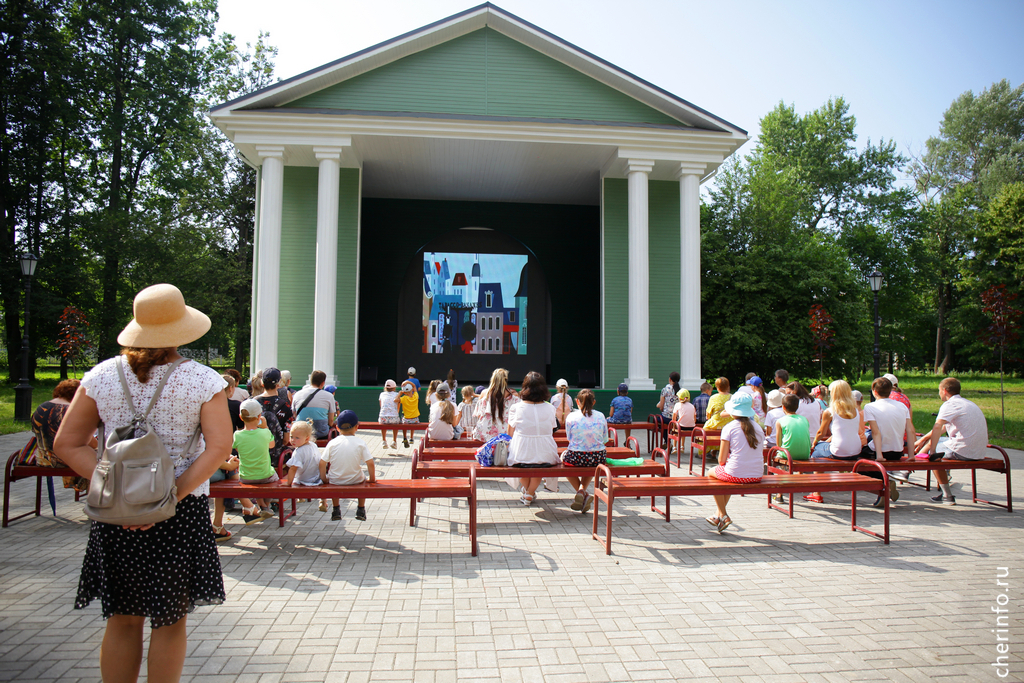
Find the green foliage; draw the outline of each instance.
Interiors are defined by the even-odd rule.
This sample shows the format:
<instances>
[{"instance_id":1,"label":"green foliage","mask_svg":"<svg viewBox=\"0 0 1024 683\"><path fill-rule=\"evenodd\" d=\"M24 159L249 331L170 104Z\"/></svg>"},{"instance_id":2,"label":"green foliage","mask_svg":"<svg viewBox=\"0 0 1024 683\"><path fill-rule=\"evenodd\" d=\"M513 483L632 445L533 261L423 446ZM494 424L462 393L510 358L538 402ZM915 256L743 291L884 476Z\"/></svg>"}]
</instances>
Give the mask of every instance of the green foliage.
<instances>
[{"instance_id":1,"label":"green foliage","mask_svg":"<svg viewBox=\"0 0 1024 683\"><path fill-rule=\"evenodd\" d=\"M103 357L116 351L116 334L130 317L132 298L139 289L159 281L178 284L189 302L212 315L213 329L196 347L235 351L235 366L241 368L248 350L255 171L240 161L228 139L205 117L210 105L271 84L275 51L261 34L256 46L239 51L232 36L213 36L216 8L214 0L121 0L110 3L72 3L65 0L13 0L0 8L0 60L5 86L0 92L5 134L0 149L0 199L5 249L0 250L1 288L7 348L20 349L20 276L13 255L28 248L41 257L33 285L33 355L57 353L58 341L66 347L59 320L66 307L73 307L95 322L88 339ZM18 368L17 353L10 354L9 365Z\"/></svg>"},{"instance_id":2,"label":"green foliage","mask_svg":"<svg viewBox=\"0 0 1024 683\"><path fill-rule=\"evenodd\" d=\"M890 143L856 149L855 121L842 98L802 117L782 103L762 120L761 144L743 160L732 160L723 166L702 215L702 250L703 354L705 375L741 376L751 369L766 377L780 366L799 376L858 377L870 359L872 332L866 274L883 261L892 269L886 274L896 284L891 299L883 289L883 316L908 306L895 297L915 284L914 241L904 239L920 230L911 194L894 188L895 169L902 161ZM830 351L822 357L817 349L807 312L817 305L827 310L833 319Z\"/></svg>"}]
</instances>

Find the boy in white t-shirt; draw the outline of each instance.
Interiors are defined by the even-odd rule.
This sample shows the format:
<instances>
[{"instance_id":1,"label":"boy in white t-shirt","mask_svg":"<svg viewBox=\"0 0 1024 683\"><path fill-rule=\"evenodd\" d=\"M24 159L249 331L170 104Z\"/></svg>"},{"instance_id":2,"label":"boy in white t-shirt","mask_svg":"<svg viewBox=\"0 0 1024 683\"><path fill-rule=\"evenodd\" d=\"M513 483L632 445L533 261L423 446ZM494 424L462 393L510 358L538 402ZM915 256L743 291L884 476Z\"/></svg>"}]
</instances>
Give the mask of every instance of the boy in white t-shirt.
<instances>
[{"instance_id":1,"label":"boy in white t-shirt","mask_svg":"<svg viewBox=\"0 0 1024 683\"><path fill-rule=\"evenodd\" d=\"M766 436L766 447L770 448L777 445L775 436L775 426L778 420L785 416L785 412L782 406L783 393L778 390L773 390L767 394L767 405L768 411L765 416L764 429Z\"/></svg>"},{"instance_id":2,"label":"boy in white t-shirt","mask_svg":"<svg viewBox=\"0 0 1024 683\"><path fill-rule=\"evenodd\" d=\"M364 441L356 435L359 422L355 412L351 410L343 410L335 422L342 434L330 441L324 450L319 466L321 479L324 483L334 485L351 485L375 482L375 473L373 457ZM365 498L359 498L357 502L356 520L366 521ZM339 521L341 517L339 499L332 499L332 521ZM365 462L368 476L363 473L363 464Z\"/></svg>"}]
</instances>

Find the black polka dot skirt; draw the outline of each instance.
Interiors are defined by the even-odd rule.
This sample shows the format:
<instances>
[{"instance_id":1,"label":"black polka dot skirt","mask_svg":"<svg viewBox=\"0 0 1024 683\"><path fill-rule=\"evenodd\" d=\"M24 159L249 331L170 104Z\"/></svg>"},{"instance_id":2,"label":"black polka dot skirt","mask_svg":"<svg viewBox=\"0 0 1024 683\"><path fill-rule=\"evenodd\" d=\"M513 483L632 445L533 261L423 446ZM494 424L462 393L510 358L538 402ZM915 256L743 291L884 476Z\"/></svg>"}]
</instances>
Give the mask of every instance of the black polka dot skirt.
<instances>
[{"instance_id":1,"label":"black polka dot skirt","mask_svg":"<svg viewBox=\"0 0 1024 683\"><path fill-rule=\"evenodd\" d=\"M221 604L225 598L221 566L209 514L208 498L191 495L177 503L175 516L145 531L128 531L117 525L93 522L83 564L75 609L86 608L96 597L101 600L104 619L116 614L149 617L153 629L174 624L198 606Z\"/></svg>"}]
</instances>

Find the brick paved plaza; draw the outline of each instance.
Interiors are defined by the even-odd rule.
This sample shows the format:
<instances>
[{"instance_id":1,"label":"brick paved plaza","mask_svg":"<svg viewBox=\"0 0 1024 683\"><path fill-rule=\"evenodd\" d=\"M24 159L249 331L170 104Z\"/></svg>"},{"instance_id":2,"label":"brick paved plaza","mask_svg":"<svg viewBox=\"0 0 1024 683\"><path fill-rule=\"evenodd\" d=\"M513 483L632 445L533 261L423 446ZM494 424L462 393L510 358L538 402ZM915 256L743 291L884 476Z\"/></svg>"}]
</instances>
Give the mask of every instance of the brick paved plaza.
<instances>
[{"instance_id":1,"label":"brick paved plaza","mask_svg":"<svg viewBox=\"0 0 1024 683\"><path fill-rule=\"evenodd\" d=\"M567 483L559 494L542 492L534 507L523 507L505 483L481 481L479 511L480 557L469 556L466 502L425 501L416 528L408 527L408 501L368 500L368 522L356 522L354 501L343 501L343 521L334 523L312 503L300 504L300 515L279 529L275 519L245 528L238 515L225 518L235 537L220 548L228 598L224 606L199 608L189 618L190 634L184 681L231 681L550 681L1024 681L1023 510L1014 513L970 503L969 473L954 474L955 507L935 506L923 489L903 486L892 513L891 546L849 530L849 495L825 494L826 505L798 505L794 520L766 509L764 496L734 499L729 509L735 524L721 537L702 520L714 511L712 499L673 499L673 521L667 524L642 501L618 502L614 555L608 558L589 532L591 517L572 512ZM89 525L78 504L58 485L58 515L23 519L2 530L0 596L0 680L99 681L98 652L104 626L98 603L83 611L72 610ZM996 676L997 571L1008 568L1009 671L1006 678ZM381 477L409 477L410 459L406 451L380 451L378 436L367 433ZM1002 476L980 471L979 488L998 501L1004 492ZM25 480L14 485L13 508L29 506L35 485ZM25 441L24 435L0 437L5 455ZM880 524L881 515L863 502L863 524ZM1010 452L1017 475L1024 466L1024 451Z\"/></svg>"}]
</instances>

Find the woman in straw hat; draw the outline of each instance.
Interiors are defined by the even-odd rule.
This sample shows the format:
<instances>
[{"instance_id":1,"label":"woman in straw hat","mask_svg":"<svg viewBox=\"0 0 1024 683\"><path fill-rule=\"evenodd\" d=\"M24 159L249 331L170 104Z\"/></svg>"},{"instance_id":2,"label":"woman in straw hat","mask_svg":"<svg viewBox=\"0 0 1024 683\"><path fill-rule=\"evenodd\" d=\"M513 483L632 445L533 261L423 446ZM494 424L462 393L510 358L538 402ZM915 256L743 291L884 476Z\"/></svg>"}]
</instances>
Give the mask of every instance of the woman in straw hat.
<instances>
[{"instance_id":1,"label":"woman in straw hat","mask_svg":"<svg viewBox=\"0 0 1024 683\"><path fill-rule=\"evenodd\" d=\"M152 630L147 667L149 682L179 680L186 652L186 615L197 606L222 603L225 596L219 558L209 517L208 479L230 454L232 430L224 392L226 383L215 370L187 360L173 370L148 419L170 454L180 454L199 425L202 435L194 449L177 460L175 471L178 501L174 517L154 525L122 526L92 522L75 607L81 609L99 597L107 624L99 658L104 682L137 680L143 657L143 625L148 616ZM85 375L57 435L55 449L60 457L82 476L90 479L98 456L88 444L101 421L109 432L130 424L135 411L144 410L170 364L181 358L176 347L197 340L212 326L206 315L186 305L180 291L170 284L158 284L142 290L134 300L134 318L116 339L124 348L122 355L100 363ZM127 404L116 365L123 367L135 406Z\"/></svg>"}]
</instances>

